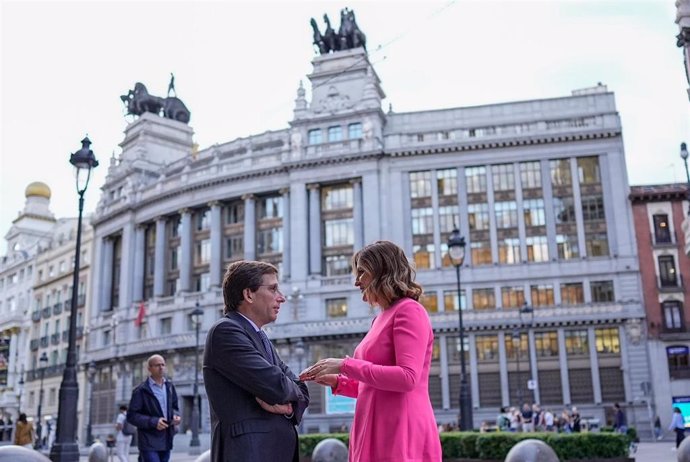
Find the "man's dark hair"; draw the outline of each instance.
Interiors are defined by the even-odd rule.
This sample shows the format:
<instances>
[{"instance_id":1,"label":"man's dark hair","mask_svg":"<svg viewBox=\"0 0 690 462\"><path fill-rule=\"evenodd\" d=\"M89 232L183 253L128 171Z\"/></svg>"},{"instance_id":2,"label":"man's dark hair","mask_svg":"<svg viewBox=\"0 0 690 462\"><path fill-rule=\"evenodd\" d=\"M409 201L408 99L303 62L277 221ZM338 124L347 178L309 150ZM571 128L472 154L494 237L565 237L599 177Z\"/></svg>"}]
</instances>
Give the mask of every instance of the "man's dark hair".
<instances>
[{"instance_id":1,"label":"man's dark hair","mask_svg":"<svg viewBox=\"0 0 690 462\"><path fill-rule=\"evenodd\" d=\"M267 274L277 274L278 270L275 266L269 263L256 261L249 261L242 260L233 263L229 265L225 273L223 281L224 311L224 315L236 310L244 299L243 290L249 288L252 292L257 291L263 282L263 276Z\"/></svg>"},{"instance_id":2,"label":"man's dark hair","mask_svg":"<svg viewBox=\"0 0 690 462\"><path fill-rule=\"evenodd\" d=\"M125 404L121 405L120 404L119 409L121 411L126 411L128 409L127 405L123 405Z\"/></svg>"}]
</instances>

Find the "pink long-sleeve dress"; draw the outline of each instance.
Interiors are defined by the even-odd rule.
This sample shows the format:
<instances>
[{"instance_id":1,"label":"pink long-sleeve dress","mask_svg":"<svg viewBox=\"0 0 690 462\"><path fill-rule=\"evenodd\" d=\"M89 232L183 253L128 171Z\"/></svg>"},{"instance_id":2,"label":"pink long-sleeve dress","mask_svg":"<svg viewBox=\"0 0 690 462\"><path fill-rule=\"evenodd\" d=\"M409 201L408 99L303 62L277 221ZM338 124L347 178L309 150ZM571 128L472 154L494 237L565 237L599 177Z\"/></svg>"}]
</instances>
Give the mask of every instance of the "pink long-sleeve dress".
<instances>
[{"instance_id":1,"label":"pink long-sleeve dress","mask_svg":"<svg viewBox=\"0 0 690 462\"><path fill-rule=\"evenodd\" d=\"M404 297L376 317L369 332L355 350L354 357L344 359L334 393L357 398L353 423L351 428L349 458L350 462L440 462L442 454L437 426L428 391L429 374L433 344L433 333L427 312L418 302Z\"/></svg>"}]
</instances>

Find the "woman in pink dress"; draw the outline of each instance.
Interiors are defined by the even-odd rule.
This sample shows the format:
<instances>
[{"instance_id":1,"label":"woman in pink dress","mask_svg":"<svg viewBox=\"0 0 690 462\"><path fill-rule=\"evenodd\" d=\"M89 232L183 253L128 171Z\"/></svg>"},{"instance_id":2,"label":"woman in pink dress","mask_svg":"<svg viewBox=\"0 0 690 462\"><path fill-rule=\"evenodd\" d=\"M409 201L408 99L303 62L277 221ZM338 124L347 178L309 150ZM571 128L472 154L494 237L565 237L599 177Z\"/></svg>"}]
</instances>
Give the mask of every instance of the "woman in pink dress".
<instances>
[{"instance_id":1,"label":"woman in pink dress","mask_svg":"<svg viewBox=\"0 0 690 462\"><path fill-rule=\"evenodd\" d=\"M354 357L322 359L301 374L300 380L313 380L320 384L332 387L334 394L357 398L349 445L349 461L355 462L441 462L442 454L437 425L428 392L428 383L434 336L427 312L417 301L422 292L421 286L414 281L415 273L401 248L389 241L378 241L357 252L352 259L353 271L356 277L355 284L362 292L364 301L381 308L381 312L374 320L370 330L354 352Z\"/></svg>"}]
</instances>

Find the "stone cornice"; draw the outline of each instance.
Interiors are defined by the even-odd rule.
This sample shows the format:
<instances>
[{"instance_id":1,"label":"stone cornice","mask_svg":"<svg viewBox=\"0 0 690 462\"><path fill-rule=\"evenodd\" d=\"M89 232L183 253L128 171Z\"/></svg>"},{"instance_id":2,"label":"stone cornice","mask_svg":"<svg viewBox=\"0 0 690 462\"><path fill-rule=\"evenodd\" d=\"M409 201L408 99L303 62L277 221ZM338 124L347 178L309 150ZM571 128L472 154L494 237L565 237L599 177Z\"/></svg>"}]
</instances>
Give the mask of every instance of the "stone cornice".
<instances>
[{"instance_id":1,"label":"stone cornice","mask_svg":"<svg viewBox=\"0 0 690 462\"><path fill-rule=\"evenodd\" d=\"M477 140L473 142L457 143L459 142L446 143L439 145L431 145L415 147L407 147L385 152L392 157L398 157L418 155L439 154L466 151L472 151L490 149L511 148L520 146L541 145L545 144L592 140L599 139L614 138L621 135L621 130L605 130L607 131L585 133L544 135L538 135L522 138L499 139L493 140Z\"/></svg>"}]
</instances>

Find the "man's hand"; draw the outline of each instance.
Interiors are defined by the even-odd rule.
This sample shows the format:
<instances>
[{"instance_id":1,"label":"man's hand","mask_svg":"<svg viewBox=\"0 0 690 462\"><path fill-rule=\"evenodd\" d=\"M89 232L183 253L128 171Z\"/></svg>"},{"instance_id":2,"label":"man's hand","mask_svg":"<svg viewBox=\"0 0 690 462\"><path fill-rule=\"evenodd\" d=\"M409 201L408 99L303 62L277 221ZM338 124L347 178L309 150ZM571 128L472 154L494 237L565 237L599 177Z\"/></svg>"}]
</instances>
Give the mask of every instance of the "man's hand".
<instances>
[{"instance_id":1,"label":"man's hand","mask_svg":"<svg viewBox=\"0 0 690 462\"><path fill-rule=\"evenodd\" d=\"M168 428L169 427L168 423L166 419L162 417L160 417L157 424L156 429L160 431L162 431Z\"/></svg>"},{"instance_id":2,"label":"man's hand","mask_svg":"<svg viewBox=\"0 0 690 462\"><path fill-rule=\"evenodd\" d=\"M264 401L257 397L256 396L256 400L262 408L268 412L275 414L284 415L292 415L293 411L291 403L270 405Z\"/></svg>"},{"instance_id":3,"label":"man's hand","mask_svg":"<svg viewBox=\"0 0 690 462\"><path fill-rule=\"evenodd\" d=\"M178 425L179 425L181 421L181 417L178 415L174 415L173 418L173 425L177 426Z\"/></svg>"}]
</instances>

